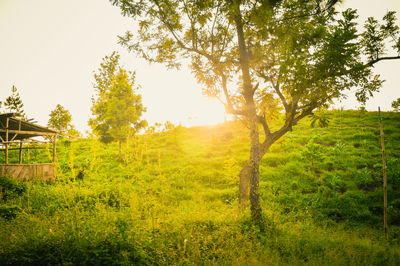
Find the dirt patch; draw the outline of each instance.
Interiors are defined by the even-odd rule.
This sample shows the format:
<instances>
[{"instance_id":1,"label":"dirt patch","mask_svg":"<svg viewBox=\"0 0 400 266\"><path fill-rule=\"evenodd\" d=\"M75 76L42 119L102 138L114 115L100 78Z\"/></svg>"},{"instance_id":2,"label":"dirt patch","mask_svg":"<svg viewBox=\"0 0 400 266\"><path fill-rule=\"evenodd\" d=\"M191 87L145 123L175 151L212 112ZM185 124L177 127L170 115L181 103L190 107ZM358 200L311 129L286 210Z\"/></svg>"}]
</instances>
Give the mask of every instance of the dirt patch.
<instances>
[{"instance_id":1,"label":"dirt patch","mask_svg":"<svg viewBox=\"0 0 400 266\"><path fill-rule=\"evenodd\" d=\"M359 190L361 190L365 191L370 192L374 191L377 187L375 184L371 184L371 183L369 184L360 184L357 186Z\"/></svg>"},{"instance_id":2,"label":"dirt patch","mask_svg":"<svg viewBox=\"0 0 400 266\"><path fill-rule=\"evenodd\" d=\"M272 162L271 164L270 162L270 167L276 168L277 166L278 168L278 164L276 162Z\"/></svg>"},{"instance_id":3,"label":"dirt patch","mask_svg":"<svg viewBox=\"0 0 400 266\"><path fill-rule=\"evenodd\" d=\"M336 145L333 143L328 143L318 142L314 142L317 144L328 147L333 147Z\"/></svg>"}]
</instances>

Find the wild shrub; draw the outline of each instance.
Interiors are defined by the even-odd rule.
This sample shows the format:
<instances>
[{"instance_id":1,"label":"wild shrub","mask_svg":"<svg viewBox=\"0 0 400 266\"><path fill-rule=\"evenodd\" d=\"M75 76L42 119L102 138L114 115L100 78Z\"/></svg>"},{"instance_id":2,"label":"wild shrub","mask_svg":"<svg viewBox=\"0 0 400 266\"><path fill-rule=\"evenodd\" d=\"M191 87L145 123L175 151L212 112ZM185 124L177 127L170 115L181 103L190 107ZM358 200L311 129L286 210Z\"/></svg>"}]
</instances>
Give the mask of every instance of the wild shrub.
<instances>
[{"instance_id":1,"label":"wild shrub","mask_svg":"<svg viewBox=\"0 0 400 266\"><path fill-rule=\"evenodd\" d=\"M344 153L345 153L346 147L346 143L343 141L341 140L337 142L333 148L332 151L333 154L339 162L342 162Z\"/></svg>"},{"instance_id":2,"label":"wild shrub","mask_svg":"<svg viewBox=\"0 0 400 266\"><path fill-rule=\"evenodd\" d=\"M321 145L315 143L315 138L311 138L305 146L304 150L302 152L303 159L311 163L311 167L313 170L319 165L322 160L323 156Z\"/></svg>"},{"instance_id":3,"label":"wild shrub","mask_svg":"<svg viewBox=\"0 0 400 266\"><path fill-rule=\"evenodd\" d=\"M3 199L1 200L7 201L8 199L12 199L21 196L26 190L26 184L21 181L11 178L6 177L2 176L4 177L0 177L0 200Z\"/></svg>"},{"instance_id":4,"label":"wild shrub","mask_svg":"<svg viewBox=\"0 0 400 266\"><path fill-rule=\"evenodd\" d=\"M78 241L75 239L67 240L62 238L52 237L45 239L32 239L28 242L22 245L5 250L0 250L0 264L3 265L119 265L123 264L144 265L146 261L143 257L137 250L135 246L125 241L113 241L113 239L90 239Z\"/></svg>"},{"instance_id":5,"label":"wild shrub","mask_svg":"<svg viewBox=\"0 0 400 266\"><path fill-rule=\"evenodd\" d=\"M387 175L388 173L387 179L388 177L388 183L391 183L392 185L393 190L399 190L400 188L400 159L398 158L392 158L387 161Z\"/></svg>"},{"instance_id":6,"label":"wild shrub","mask_svg":"<svg viewBox=\"0 0 400 266\"><path fill-rule=\"evenodd\" d=\"M370 190L374 189L376 184L376 180L372 178L372 173L368 168L364 168L354 172L353 177L354 180L359 188L365 190Z\"/></svg>"},{"instance_id":7,"label":"wild shrub","mask_svg":"<svg viewBox=\"0 0 400 266\"><path fill-rule=\"evenodd\" d=\"M90 210L94 209L95 206L98 201L98 196L94 193L76 193L74 199L75 203L82 207L85 210Z\"/></svg>"},{"instance_id":8,"label":"wild shrub","mask_svg":"<svg viewBox=\"0 0 400 266\"><path fill-rule=\"evenodd\" d=\"M0 217L5 219L6 220L11 220L17 217L17 214L22 210L17 206L0 206Z\"/></svg>"},{"instance_id":9,"label":"wild shrub","mask_svg":"<svg viewBox=\"0 0 400 266\"><path fill-rule=\"evenodd\" d=\"M101 192L98 196L101 202L111 207L120 208L122 204L121 204L122 199L120 191L117 189L109 189L111 190L106 190Z\"/></svg>"},{"instance_id":10,"label":"wild shrub","mask_svg":"<svg viewBox=\"0 0 400 266\"><path fill-rule=\"evenodd\" d=\"M387 212L388 212L388 223L392 225L400 225L400 199L391 199L393 200L389 201Z\"/></svg>"},{"instance_id":11,"label":"wild shrub","mask_svg":"<svg viewBox=\"0 0 400 266\"><path fill-rule=\"evenodd\" d=\"M326 186L333 190L340 192L344 192L346 189L346 184L343 179L343 176L339 174L327 174L324 179L323 181Z\"/></svg>"},{"instance_id":12,"label":"wild shrub","mask_svg":"<svg viewBox=\"0 0 400 266\"><path fill-rule=\"evenodd\" d=\"M224 160L223 164L224 182L225 180L227 184L232 185L237 185L239 181L238 179L239 171L240 173L240 168L237 162L234 158L229 158L225 160Z\"/></svg>"}]
</instances>

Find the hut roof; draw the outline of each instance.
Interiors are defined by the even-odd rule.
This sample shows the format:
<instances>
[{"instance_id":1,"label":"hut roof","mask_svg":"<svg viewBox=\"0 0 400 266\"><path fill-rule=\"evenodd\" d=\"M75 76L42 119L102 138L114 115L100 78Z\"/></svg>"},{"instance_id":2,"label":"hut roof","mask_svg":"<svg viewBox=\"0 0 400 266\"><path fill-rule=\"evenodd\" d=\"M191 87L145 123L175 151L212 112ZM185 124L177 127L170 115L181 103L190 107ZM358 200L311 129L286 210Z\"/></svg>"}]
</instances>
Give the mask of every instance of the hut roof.
<instances>
[{"instance_id":1,"label":"hut roof","mask_svg":"<svg viewBox=\"0 0 400 266\"><path fill-rule=\"evenodd\" d=\"M37 136L53 136L59 133L54 130L25 121L22 120L15 117L15 114L11 113L6 113L4 114L0 114L0 142L4 143L6 140L6 132L7 128L6 125L7 117L9 122L8 127L8 140L11 141L17 140L21 140Z\"/></svg>"}]
</instances>

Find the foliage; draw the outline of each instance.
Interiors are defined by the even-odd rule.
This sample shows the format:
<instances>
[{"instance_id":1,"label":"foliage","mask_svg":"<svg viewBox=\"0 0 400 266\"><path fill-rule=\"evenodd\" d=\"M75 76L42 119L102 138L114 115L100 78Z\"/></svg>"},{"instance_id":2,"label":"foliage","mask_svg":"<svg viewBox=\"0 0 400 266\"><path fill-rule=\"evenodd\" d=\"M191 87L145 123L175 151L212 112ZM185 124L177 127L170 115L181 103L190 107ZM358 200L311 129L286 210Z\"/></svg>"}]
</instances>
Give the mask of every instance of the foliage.
<instances>
[{"instance_id":1,"label":"foliage","mask_svg":"<svg viewBox=\"0 0 400 266\"><path fill-rule=\"evenodd\" d=\"M302 152L302 157L308 161L311 161L311 164L314 169L314 167L315 163L320 161L322 158L322 152L321 145L315 143L315 139L313 138L305 145L305 149Z\"/></svg>"},{"instance_id":2,"label":"foliage","mask_svg":"<svg viewBox=\"0 0 400 266\"><path fill-rule=\"evenodd\" d=\"M396 190L400 189L400 159L396 158L392 158L387 161L388 176L389 181L392 185L394 187L392 188Z\"/></svg>"},{"instance_id":3,"label":"foliage","mask_svg":"<svg viewBox=\"0 0 400 266\"><path fill-rule=\"evenodd\" d=\"M121 143L147 125L146 120L140 120L142 114L147 109L143 107L141 95L134 93L138 88L134 88L135 82L135 73L126 71L119 66L119 55L114 52L109 56L106 56L103 60L97 73L94 74L95 82L94 86L97 94L97 99L92 99L93 103L91 110L94 117L90 119L89 124L95 133L99 136L101 141L107 143L116 140Z\"/></svg>"},{"instance_id":4,"label":"foliage","mask_svg":"<svg viewBox=\"0 0 400 266\"><path fill-rule=\"evenodd\" d=\"M48 122L48 126L58 131L62 134L66 134L74 136L79 136L79 132L76 131L71 123L72 117L69 111L59 104L57 104L56 108L50 113Z\"/></svg>"},{"instance_id":5,"label":"foliage","mask_svg":"<svg viewBox=\"0 0 400 266\"><path fill-rule=\"evenodd\" d=\"M393 101L391 107L392 105L392 107L395 112L399 112L400 110L400 98L397 98L399 99Z\"/></svg>"},{"instance_id":6,"label":"foliage","mask_svg":"<svg viewBox=\"0 0 400 266\"><path fill-rule=\"evenodd\" d=\"M318 123L318 126L321 127L327 127L329 123L329 119L327 116L327 108L325 107L320 107L313 113L311 123L311 127L315 127L315 124Z\"/></svg>"},{"instance_id":7,"label":"foliage","mask_svg":"<svg viewBox=\"0 0 400 266\"><path fill-rule=\"evenodd\" d=\"M26 186L25 184L14 179L9 178L2 176L4 177L0 177L0 200L6 201L6 200L15 198L22 195L26 190Z\"/></svg>"},{"instance_id":8,"label":"foliage","mask_svg":"<svg viewBox=\"0 0 400 266\"><path fill-rule=\"evenodd\" d=\"M4 103L4 106L8 112L14 113L17 118L20 118L26 120L26 116L24 111L23 108L23 104L16 87L14 86L12 86L11 90L12 94L8 97L6 99Z\"/></svg>"},{"instance_id":9,"label":"foliage","mask_svg":"<svg viewBox=\"0 0 400 266\"><path fill-rule=\"evenodd\" d=\"M6 220L11 220L16 218L19 211L21 210L17 207L13 206L4 206L6 207L0 206L0 217L5 219Z\"/></svg>"},{"instance_id":10,"label":"foliage","mask_svg":"<svg viewBox=\"0 0 400 266\"><path fill-rule=\"evenodd\" d=\"M18 213L21 211L20 207L13 205L9 206L1 204L6 203L14 199L22 196L26 192L27 188L26 184L23 183L14 179L1 176L0 179L0 217L6 220L11 220L16 218Z\"/></svg>"}]
</instances>

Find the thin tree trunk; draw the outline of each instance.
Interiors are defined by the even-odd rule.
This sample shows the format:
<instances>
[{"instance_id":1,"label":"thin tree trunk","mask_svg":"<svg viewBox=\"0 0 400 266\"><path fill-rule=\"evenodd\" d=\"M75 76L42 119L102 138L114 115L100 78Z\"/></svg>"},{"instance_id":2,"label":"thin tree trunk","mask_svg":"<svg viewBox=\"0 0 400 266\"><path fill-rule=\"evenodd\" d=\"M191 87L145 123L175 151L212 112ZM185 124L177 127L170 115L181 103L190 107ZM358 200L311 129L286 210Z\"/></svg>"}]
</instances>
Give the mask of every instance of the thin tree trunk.
<instances>
[{"instance_id":1,"label":"thin tree trunk","mask_svg":"<svg viewBox=\"0 0 400 266\"><path fill-rule=\"evenodd\" d=\"M120 139L119 142L119 160L122 160L122 143Z\"/></svg>"}]
</instances>

